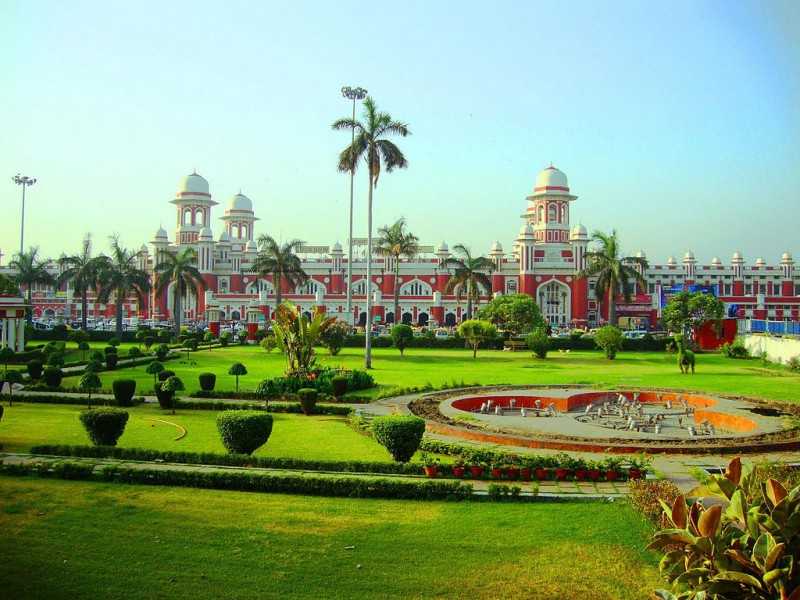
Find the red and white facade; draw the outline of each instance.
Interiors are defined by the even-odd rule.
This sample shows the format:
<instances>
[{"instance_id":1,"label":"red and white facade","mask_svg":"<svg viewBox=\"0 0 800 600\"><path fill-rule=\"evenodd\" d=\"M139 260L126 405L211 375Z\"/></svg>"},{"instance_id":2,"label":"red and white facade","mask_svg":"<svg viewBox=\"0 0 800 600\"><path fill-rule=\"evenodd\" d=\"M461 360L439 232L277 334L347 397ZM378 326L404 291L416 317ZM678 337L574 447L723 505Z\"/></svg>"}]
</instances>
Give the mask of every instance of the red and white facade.
<instances>
[{"instance_id":1,"label":"red and white facade","mask_svg":"<svg viewBox=\"0 0 800 600\"><path fill-rule=\"evenodd\" d=\"M571 192L566 175L552 165L541 171L527 200L519 232L506 249L496 241L487 254L495 264L491 290L483 290L481 304L500 294L523 293L532 295L553 327L593 326L607 319L606 304L595 297L593 281L575 277L585 265L589 237L583 225L571 226L570 211L578 197ZM274 307L276 282L249 272L257 253L254 232L256 219L251 200L239 192L230 199L220 219L223 231L215 240L211 227L214 202L207 181L195 172L183 179L172 202L176 209L176 227L173 241L162 227L147 246L142 247L142 267L152 272L161 253L190 245L196 249L207 292L185 300L185 318L217 324L221 321L246 321L254 326L269 318ZM784 253L777 265L768 265L762 258L749 265L737 251L726 265L716 258L709 265L698 265L692 252L687 252L680 263L671 257L665 264L651 265L643 272L648 288L637 290L629 304L618 299L618 316L635 318L652 326L656 325L661 288L695 285L717 286L724 303L738 306L737 317L800 321L800 275L789 252ZM456 325L465 315L466 302L445 290L452 270L443 266L450 253L445 241L436 246L423 246L415 260L401 260L399 282L401 319L412 324ZM341 244L304 246L300 253L310 280L296 289L281 281L282 297L310 311L315 305L346 320L347 260ZM394 266L391 258L373 257L372 282L366 283L366 248L363 240L354 240L353 289L353 321L366 323L366 292L374 295L372 322L393 323ZM47 290L34 290L34 315L79 319L80 302L72 298L69 290ZM131 300L124 307L125 316L158 320L171 319L171 290L162 297L150 297L143 306ZM91 303L90 316L113 316L113 307Z\"/></svg>"}]
</instances>

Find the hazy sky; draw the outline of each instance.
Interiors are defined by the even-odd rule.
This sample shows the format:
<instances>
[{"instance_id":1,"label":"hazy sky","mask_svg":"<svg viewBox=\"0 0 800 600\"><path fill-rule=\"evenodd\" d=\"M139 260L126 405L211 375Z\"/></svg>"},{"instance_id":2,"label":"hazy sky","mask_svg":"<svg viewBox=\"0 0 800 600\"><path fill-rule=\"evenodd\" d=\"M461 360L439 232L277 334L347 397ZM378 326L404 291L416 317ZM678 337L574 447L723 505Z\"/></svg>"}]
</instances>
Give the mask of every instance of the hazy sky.
<instances>
[{"instance_id":1,"label":"hazy sky","mask_svg":"<svg viewBox=\"0 0 800 600\"><path fill-rule=\"evenodd\" d=\"M181 177L195 169L207 178L216 201L214 235L219 236L224 203L241 188L254 202L260 232L325 244L347 239L348 178L335 171L337 153L349 142L349 134L331 131L330 123L351 110L339 91L344 84L366 86L381 108L409 124L414 135L398 142L409 160L409 169L381 177L375 200L375 226L404 216L423 242L465 243L484 253L496 239L509 251L537 172L551 162L566 172L577 199L571 217L591 229L618 228L625 250L645 249L652 262L693 249L702 261L718 255L726 262L736 248L750 261L761 255L773 264L786 249L800 259L800 2L781 2L433 2L375 3L353 2L37 2L0 0L0 248L8 256L19 244L19 190L9 179L17 171L40 178L29 194L25 243L40 245L47 255L77 250L83 234L91 232L101 248L114 231L131 247L150 240L161 223L174 239L175 215L171 200ZM366 232L366 172L357 175L357 235Z\"/></svg>"}]
</instances>

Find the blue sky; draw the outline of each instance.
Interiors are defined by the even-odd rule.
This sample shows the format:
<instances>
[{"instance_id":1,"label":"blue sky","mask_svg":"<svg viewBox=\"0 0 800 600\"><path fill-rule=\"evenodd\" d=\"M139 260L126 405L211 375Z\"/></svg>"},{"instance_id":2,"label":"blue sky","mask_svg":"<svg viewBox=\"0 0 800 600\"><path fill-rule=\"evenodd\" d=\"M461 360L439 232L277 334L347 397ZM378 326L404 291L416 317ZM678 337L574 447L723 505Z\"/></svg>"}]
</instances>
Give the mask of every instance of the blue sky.
<instances>
[{"instance_id":1,"label":"blue sky","mask_svg":"<svg viewBox=\"0 0 800 600\"><path fill-rule=\"evenodd\" d=\"M331 121L350 112L338 89L344 84L365 86L383 109L409 124L414 135L398 142L409 159L409 169L381 177L375 200L376 226L403 216L425 242L465 243L483 253L496 238L509 250L537 172L551 162L566 172L577 199L571 217L591 229L617 228L627 251L644 248L652 262L693 249L702 261L718 255L725 261L739 248L751 262L759 255L774 263L785 249L800 257L797 229L800 200L800 4L792 2L409 2L395 7L384 3L22 2L0 1L0 249L8 255L19 246L19 190L9 180L18 171L38 177L26 213L26 240L50 254L77 250L84 232L91 232L102 249L109 234L119 232L126 244L139 247L162 223L173 237L175 215L171 200L181 177L195 168L210 181L218 218L228 198L240 189L254 201L259 231L323 244L347 239L348 178L336 172L336 156L350 136L329 130ZM366 233L366 173L357 178L357 234Z\"/></svg>"}]
</instances>

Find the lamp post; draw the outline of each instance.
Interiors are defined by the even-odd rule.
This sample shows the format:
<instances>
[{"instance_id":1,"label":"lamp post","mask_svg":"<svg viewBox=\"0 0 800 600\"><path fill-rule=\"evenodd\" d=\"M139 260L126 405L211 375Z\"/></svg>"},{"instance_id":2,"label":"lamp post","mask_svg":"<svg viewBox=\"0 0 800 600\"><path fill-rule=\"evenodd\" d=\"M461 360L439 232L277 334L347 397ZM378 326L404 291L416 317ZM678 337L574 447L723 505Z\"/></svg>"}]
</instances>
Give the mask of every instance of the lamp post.
<instances>
[{"instance_id":1,"label":"lamp post","mask_svg":"<svg viewBox=\"0 0 800 600\"><path fill-rule=\"evenodd\" d=\"M20 243L20 256L23 252L24 248L24 230L25 208L25 194L26 188L35 184L37 180L34 178L17 174L12 179L15 184L22 186L22 199L21 220Z\"/></svg>"},{"instance_id":2,"label":"lamp post","mask_svg":"<svg viewBox=\"0 0 800 600\"><path fill-rule=\"evenodd\" d=\"M351 325L355 326L355 320L352 308L352 274L353 252L353 207L354 185L354 173L355 167L351 168L350 189L349 220L348 254L346 310ZM341 90L343 97L352 101L352 120L355 121L355 108L356 100L363 100L367 95L368 91L360 87L352 88L348 86L344 86ZM352 126L351 141L351 146L354 142L354 138L355 128ZM367 293L369 293L369 284L368 289Z\"/></svg>"}]
</instances>

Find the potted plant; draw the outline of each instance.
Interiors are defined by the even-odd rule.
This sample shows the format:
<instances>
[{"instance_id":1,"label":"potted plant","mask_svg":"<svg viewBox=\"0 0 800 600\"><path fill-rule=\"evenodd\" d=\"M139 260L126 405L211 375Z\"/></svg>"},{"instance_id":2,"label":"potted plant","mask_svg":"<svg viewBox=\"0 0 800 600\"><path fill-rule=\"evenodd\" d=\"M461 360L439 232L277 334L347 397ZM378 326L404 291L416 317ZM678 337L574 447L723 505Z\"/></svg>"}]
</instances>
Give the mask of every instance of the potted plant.
<instances>
[{"instance_id":1,"label":"potted plant","mask_svg":"<svg viewBox=\"0 0 800 600\"><path fill-rule=\"evenodd\" d=\"M600 480L602 473L599 467L599 464L595 461L590 461L587 465L587 475L588 479L595 482Z\"/></svg>"},{"instance_id":2,"label":"potted plant","mask_svg":"<svg viewBox=\"0 0 800 600\"><path fill-rule=\"evenodd\" d=\"M586 462L580 459L575 459L573 467L574 469L574 476L577 481L585 481L588 477L588 471L587 467Z\"/></svg>"},{"instance_id":3,"label":"potted plant","mask_svg":"<svg viewBox=\"0 0 800 600\"><path fill-rule=\"evenodd\" d=\"M520 478L524 481L530 481L532 476L532 469L531 464L529 459L524 459L520 467Z\"/></svg>"},{"instance_id":4,"label":"potted plant","mask_svg":"<svg viewBox=\"0 0 800 600\"><path fill-rule=\"evenodd\" d=\"M471 476L474 479L479 479L482 477L484 470L484 466L479 463L474 463L469 466Z\"/></svg>"},{"instance_id":5,"label":"potted plant","mask_svg":"<svg viewBox=\"0 0 800 600\"><path fill-rule=\"evenodd\" d=\"M452 475L457 478L463 478L465 470L464 462L463 458L459 456L454 462L452 468Z\"/></svg>"},{"instance_id":6,"label":"potted plant","mask_svg":"<svg viewBox=\"0 0 800 600\"><path fill-rule=\"evenodd\" d=\"M566 480L569 475L571 471L570 469L562 464L555 468L555 476L556 480L561 481Z\"/></svg>"},{"instance_id":7,"label":"potted plant","mask_svg":"<svg viewBox=\"0 0 800 600\"><path fill-rule=\"evenodd\" d=\"M426 476L430 478L436 477L438 475L438 471L439 459L430 457L427 453L423 453L421 457L423 465L423 469Z\"/></svg>"},{"instance_id":8,"label":"potted plant","mask_svg":"<svg viewBox=\"0 0 800 600\"><path fill-rule=\"evenodd\" d=\"M503 469L501 465L493 462L490 466L490 474L493 479L501 479L502 477Z\"/></svg>"},{"instance_id":9,"label":"potted plant","mask_svg":"<svg viewBox=\"0 0 800 600\"><path fill-rule=\"evenodd\" d=\"M520 476L520 469L518 463L518 457L514 455L509 457L509 464L505 470L506 475L509 480L518 480Z\"/></svg>"},{"instance_id":10,"label":"potted plant","mask_svg":"<svg viewBox=\"0 0 800 600\"><path fill-rule=\"evenodd\" d=\"M651 461L646 455L642 454L637 457L638 458L631 459L629 463L628 478L632 480L641 479L645 477L650 465Z\"/></svg>"},{"instance_id":11,"label":"potted plant","mask_svg":"<svg viewBox=\"0 0 800 600\"><path fill-rule=\"evenodd\" d=\"M620 478L621 473L620 468L622 463L622 459L617 457L611 457L606 459L603 463L605 474L605 479L608 481L614 481Z\"/></svg>"}]
</instances>

